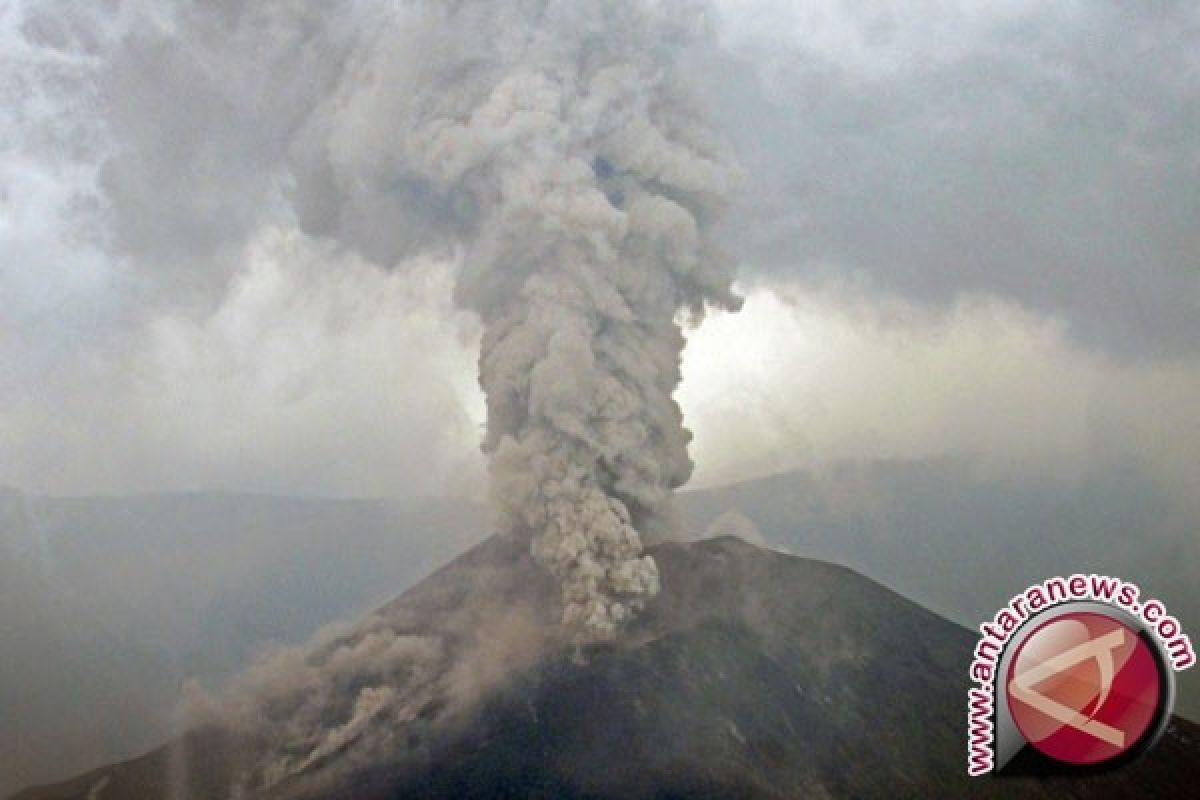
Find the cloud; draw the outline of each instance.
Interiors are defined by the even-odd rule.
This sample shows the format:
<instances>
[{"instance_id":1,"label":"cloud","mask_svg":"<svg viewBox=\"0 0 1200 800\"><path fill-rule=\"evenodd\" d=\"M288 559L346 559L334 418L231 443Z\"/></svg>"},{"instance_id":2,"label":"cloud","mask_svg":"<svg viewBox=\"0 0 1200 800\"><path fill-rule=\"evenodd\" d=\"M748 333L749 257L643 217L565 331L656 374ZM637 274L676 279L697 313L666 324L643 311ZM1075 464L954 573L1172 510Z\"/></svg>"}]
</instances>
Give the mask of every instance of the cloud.
<instances>
[{"instance_id":1,"label":"cloud","mask_svg":"<svg viewBox=\"0 0 1200 800\"><path fill-rule=\"evenodd\" d=\"M743 314L715 316L689 335L679 400L695 436L696 483L706 485L797 467L827 467L841 460L935 458L967 455L999 471L1079 477L1096 467L1131 460L1146 468L1182 508L1200 518L1194 498L1200 493L1200 445L1192 435L1190 398L1200 386L1200 357L1131 363L1083 348L1069 336L1062 322L995 298L968 296L947 309L931 310L896 297L890 299L794 289L749 291Z\"/></svg>"},{"instance_id":2,"label":"cloud","mask_svg":"<svg viewBox=\"0 0 1200 800\"><path fill-rule=\"evenodd\" d=\"M473 349L479 332L471 319L452 310L450 265L431 260L415 263L404 273L384 273L356 257L294 231L267 228L245 248L244 263L219 305L207 314L161 312L119 351L104 349L79 360L76 369L42 375L28 395L9 386L0 429L9 455L1 479L32 491L77 492L223 488L298 493L403 496L478 491L482 477L477 445L483 406L474 383Z\"/></svg>"},{"instance_id":3,"label":"cloud","mask_svg":"<svg viewBox=\"0 0 1200 800\"><path fill-rule=\"evenodd\" d=\"M0 19L6 70L0 135L17 146L0 151L0 290L6 301L0 315L0 443L6 454L0 481L50 493L231 487L245 490L392 495L479 490L478 427L482 414L470 351L479 333L451 308L450 255L413 260L406 276L393 276L298 229L288 201L287 144L325 86L338 76L350 42L362 29L362 17L329 4L311 12L281 4L123 3L117 10L54 2L10 4Z\"/></svg>"},{"instance_id":4,"label":"cloud","mask_svg":"<svg viewBox=\"0 0 1200 800\"><path fill-rule=\"evenodd\" d=\"M814 285L848 281L903 295L916 302L946 307L965 294L993 294L1066 322L1069 335L1091 348L1134 359L1196 353L1200 339L1200 151L1200 58L1200 14L1192 4L981 4L897 1L878 5L722 3L727 51L701 80L712 111L737 144L750 178L730 226L748 271L766 282L801 277Z\"/></svg>"}]
</instances>

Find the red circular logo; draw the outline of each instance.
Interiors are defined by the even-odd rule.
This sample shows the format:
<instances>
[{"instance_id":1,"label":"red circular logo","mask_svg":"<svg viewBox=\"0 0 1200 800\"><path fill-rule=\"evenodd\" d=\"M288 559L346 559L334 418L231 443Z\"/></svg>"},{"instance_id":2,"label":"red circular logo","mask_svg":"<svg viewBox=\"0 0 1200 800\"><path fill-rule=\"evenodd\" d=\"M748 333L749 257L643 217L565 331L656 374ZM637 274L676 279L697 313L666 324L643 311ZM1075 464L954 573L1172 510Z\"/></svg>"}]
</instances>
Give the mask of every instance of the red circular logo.
<instances>
[{"instance_id":1,"label":"red circular logo","mask_svg":"<svg viewBox=\"0 0 1200 800\"><path fill-rule=\"evenodd\" d=\"M1024 738L1044 755L1069 764L1090 765L1113 759L1135 748L1158 718L1163 695L1161 665L1148 644L1133 630L1119 620L1097 612L1074 612L1058 616L1035 629L1021 644L1009 667L1006 688L1011 717Z\"/></svg>"}]
</instances>

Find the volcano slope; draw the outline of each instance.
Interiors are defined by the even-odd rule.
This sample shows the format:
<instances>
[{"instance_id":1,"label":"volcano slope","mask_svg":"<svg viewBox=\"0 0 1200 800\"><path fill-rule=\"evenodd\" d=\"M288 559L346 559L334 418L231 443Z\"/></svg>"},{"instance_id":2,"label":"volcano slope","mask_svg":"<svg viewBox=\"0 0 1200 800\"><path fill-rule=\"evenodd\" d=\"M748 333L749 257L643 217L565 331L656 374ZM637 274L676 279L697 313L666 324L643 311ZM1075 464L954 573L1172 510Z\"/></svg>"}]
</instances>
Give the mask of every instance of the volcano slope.
<instances>
[{"instance_id":1,"label":"volcano slope","mask_svg":"<svg viewBox=\"0 0 1200 800\"><path fill-rule=\"evenodd\" d=\"M367 619L267 665L238 701L225 701L186 736L141 758L90 772L66 783L25 791L18 800L106 800L264 798L497 798L1186 797L1200 780L1200 726L1176 717L1150 754L1118 770L1086 777L969 779L965 774L966 675L975 636L850 570L762 549L730 536L696 543L664 543L650 549L662 574L662 592L616 642L579 651L554 639L555 586L515 543L496 537L469 551Z\"/></svg>"}]
</instances>

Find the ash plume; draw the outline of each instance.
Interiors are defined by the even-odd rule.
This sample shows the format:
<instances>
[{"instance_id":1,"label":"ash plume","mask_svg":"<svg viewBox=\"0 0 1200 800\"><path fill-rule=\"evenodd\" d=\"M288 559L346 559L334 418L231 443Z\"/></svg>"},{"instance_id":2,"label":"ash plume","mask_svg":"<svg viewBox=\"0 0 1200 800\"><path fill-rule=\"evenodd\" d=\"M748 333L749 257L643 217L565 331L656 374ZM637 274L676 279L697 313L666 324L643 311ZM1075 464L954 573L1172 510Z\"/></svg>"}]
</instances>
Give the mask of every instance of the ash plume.
<instances>
[{"instance_id":1,"label":"ash plume","mask_svg":"<svg viewBox=\"0 0 1200 800\"><path fill-rule=\"evenodd\" d=\"M229 247L280 213L307 235L356 252L382 268L403 271L435 259L455 269L455 302L483 322L478 381L486 396L486 453L497 530L522 542L560 584L564 631L576 642L608 639L658 588L656 565L642 553L642 540L671 530L671 493L691 476L687 431L672 393L680 380L681 321L699 321L708 307L734 309L733 268L710 232L739 173L685 91L677 58L684 49L711 36L701 0L486 0L384 2L336 0L319 6L228 0L219 4L179 2L164 13L132 18L98 83L98 97L113 99L105 122L118 146L96 176L111 205L114 235L133 257L154 264L205 265L196 287L220 282ZM167 219L213 218L211 225L169 225L170 231L204 230L204 236L160 248L161 230L145 221L145 197L155 197ZM153 97L162 112L148 116L120 97Z\"/></svg>"},{"instance_id":2,"label":"ash plume","mask_svg":"<svg viewBox=\"0 0 1200 800\"><path fill-rule=\"evenodd\" d=\"M534 557L561 582L564 626L577 642L608 638L659 589L655 562L642 554L642 538L670 528L671 492L691 475L687 431L672 393L680 379L681 313L699 319L707 305L735 309L741 301L731 292L732 268L709 232L737 175L716 137L705 128L680 81L671 54L701 32L702 9L685 2L582 3L548 0L411 4L382 23L373 37L351 52L339 81L298 132L290 150L297 213L308 232L338 237L385 265L430 247L450 250L461 264L455 299L484 322L478 377L488 405L484 452L488 455L492 500L499 532L529 540Z\"/></svg>"}]
</instances>

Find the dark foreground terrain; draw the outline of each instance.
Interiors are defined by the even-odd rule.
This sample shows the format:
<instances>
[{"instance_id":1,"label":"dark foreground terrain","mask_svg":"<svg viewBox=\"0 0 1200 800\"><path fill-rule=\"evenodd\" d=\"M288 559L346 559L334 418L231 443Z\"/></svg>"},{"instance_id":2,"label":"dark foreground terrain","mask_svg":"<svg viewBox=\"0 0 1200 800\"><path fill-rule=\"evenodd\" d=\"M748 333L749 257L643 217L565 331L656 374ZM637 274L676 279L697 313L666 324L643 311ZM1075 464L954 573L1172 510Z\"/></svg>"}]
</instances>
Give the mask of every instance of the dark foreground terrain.
<instances>
[{"instance_id":1,"label":"dark foreground terrain","mask_svg":"<svg viewBox=\"0 0 1200 800\"><path fill-rule=\"evenodd\" d=\"M330 621L359 619L485 537L487 507L454 498L418 501L338 500L215 493L78 498L39 497L0 490L0 797L140 755L178 732L174 715L185 680L218 687L270 646L302 643ZM731 533L815 559L846 565L944 617L973 629L1021 588L1053 575L1096 572L1134 581L1160 599L1188 627L1200 614L1194 576L1200 572L1200 543L1187 516L1174 513L1164 489L1144 471L1119 465L1097 467L1087 477L1050 480L1038 473L1005 478L962 459L845 464L819 472L793 472L723 487L679 493L682 529L708 538ZM1200 721L1200 668L1179 674L1177 704L1181 716Z\"/></svg>"},{"instance_id":2,"label":"dark foreground terrain","mask_svg":"<svg viewBox=\"0 0 1200 800\"><path fill-rule=\"evenodd\" d=\"M523 624L544 624L553 592L516 546L493 538L472 550L380 610L376 617L443 643L440 672L415 689L397 688L413 713L383 712L338 738L339 746L301 760L283 777L244 795L271 798L687 798L1188 797L1200 783L1200 726L1176 718L1158 746L1141 760L1119 770L1083 778L1034 779L1025 777L968 779L965 774L965 701L972 634L849 570L754 547L732 537L689 544L665 544L652 549L662 575L663 591L618 643L579 654L524 631L525 657L497 644L497 661L510 665L504 675L478 675L464 694L462 653L485 654L492 639L512 642L513 617L482 612L486 609L527 609ZM138 759L91 772L66 783L24 791L18 800L147 800L226 800L259 751L248 735L211 725ZM333 714L326 724L337 729L346 719Z\"/></svg>"}]
</instances>

